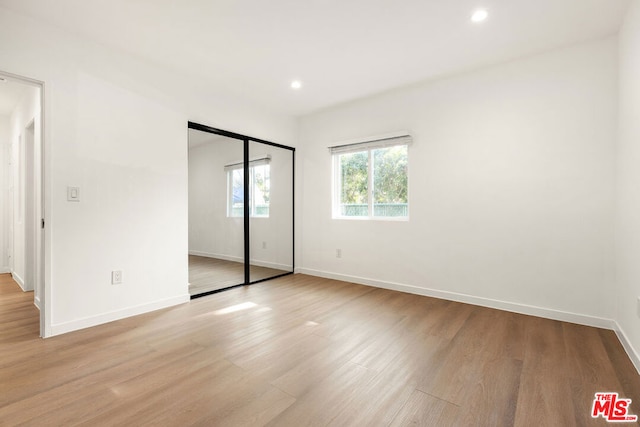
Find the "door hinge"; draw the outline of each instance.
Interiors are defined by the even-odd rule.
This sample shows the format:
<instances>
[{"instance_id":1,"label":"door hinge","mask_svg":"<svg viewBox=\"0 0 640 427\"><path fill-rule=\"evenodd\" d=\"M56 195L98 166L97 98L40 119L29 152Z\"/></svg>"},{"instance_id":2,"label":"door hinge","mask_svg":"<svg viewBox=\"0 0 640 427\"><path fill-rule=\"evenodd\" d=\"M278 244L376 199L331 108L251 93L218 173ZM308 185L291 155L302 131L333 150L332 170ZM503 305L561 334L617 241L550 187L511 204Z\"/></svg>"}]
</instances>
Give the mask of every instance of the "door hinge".
<instances>
[{"instance_id":1,"label":"door hinge","mask_svg":"<svg viewBox=\"0 0 640 427\"><path fill-rule=\"evenodd\" d=\"M45 220L43 219L41 219L41 228L44 229L45 227Z\"/></svg>"}]
</instances>

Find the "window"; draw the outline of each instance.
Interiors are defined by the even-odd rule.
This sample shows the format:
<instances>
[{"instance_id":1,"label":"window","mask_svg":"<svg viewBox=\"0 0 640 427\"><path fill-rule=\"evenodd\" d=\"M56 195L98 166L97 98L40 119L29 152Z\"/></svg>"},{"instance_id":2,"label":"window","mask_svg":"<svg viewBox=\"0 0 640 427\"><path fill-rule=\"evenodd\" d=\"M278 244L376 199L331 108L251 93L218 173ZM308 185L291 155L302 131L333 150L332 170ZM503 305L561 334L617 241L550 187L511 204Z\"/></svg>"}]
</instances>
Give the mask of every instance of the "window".
<instances>
[{"instance_id":1,"label":"window","mask_svg":"<svg viewBox=\"0 0 640 427\"><path fill-rule=\"evenodd\" d=\"M370 141L331 147L334 171L333 212L333 218L355 218L374 219L385 218L408 219L408 145L411 140L407 134L399 136L386 137Z\"/></svg>"},{"instance_id":2,"label":"window","mask_svg":"<svg viewBox=\"0 0 640 427\"><path fill-rule=\"evenodd\" d=\"M269 217L270 175L270 157L266 158L250 161L249 172L250 180L249 209L251 217ZM224 166L227 172L228 190L227 199L227 217L244 217L244 168L242 163Z\"/></svg>"}]
</instances>

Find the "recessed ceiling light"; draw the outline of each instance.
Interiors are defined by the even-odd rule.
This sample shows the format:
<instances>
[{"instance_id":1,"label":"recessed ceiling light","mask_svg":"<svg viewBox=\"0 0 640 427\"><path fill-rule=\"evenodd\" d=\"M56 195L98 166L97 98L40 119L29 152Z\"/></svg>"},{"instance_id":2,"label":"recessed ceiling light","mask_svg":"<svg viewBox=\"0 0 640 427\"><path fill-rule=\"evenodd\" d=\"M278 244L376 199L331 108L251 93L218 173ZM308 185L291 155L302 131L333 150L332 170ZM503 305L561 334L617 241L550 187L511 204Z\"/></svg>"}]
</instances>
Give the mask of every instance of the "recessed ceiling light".
<instances>
[{"instance_id":1,"label":"recessed ceiling light","mask_svg":"<svg viewBox=\"0 0 640 427\"><path fill-rule=\"evenodd\" d=\"M291 82L291 88L296 90L301 88L302 86L302 85L301 81L297 80L295 80Z\"/></svg>"},{"instance_id":2,"label":"recessed ceiling light","mask_svg":"<svg viewBox=\"0 0 640 427\"><path fill-rule=\"evenodd\" d=\"M488 14L487 10L483 9L479 9L475 11L474 12L471 17L471 21L477 23L481 22L487 19L488 15Z\"/></svg>"}]
</instances>

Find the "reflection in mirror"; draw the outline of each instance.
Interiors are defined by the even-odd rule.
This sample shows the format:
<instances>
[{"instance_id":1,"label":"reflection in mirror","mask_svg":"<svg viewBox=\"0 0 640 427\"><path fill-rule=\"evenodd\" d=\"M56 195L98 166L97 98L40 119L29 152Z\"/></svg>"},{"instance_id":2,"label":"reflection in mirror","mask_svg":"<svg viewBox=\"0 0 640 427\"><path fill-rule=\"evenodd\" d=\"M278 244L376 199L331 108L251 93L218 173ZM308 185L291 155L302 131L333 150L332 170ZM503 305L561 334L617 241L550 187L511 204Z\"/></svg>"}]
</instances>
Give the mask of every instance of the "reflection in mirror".
<instances>
[{"instance_id":1,"label":"reflection in mirror","mask_svg":"<svg viewBox=\"0 0 640 427\"><path fill-rule=\"evenodd\" d=\"M250 241L250 282L255 282L292 272L293 266L293 151L265 144L249 141L249 155L250 163L249 167Z\"/></svg>"},{"instance_id":2,"label":"reflection in mirror","mask_svg":"<svg viewBox=\"0 0 640 427\"><path fill-rule=\"evenodd\" d=\"M194 129L189 129L189 274L189 293L193 296L237 285L244 284L244 244L243 193L243 141Z\"/></svg>"}]
</instances>

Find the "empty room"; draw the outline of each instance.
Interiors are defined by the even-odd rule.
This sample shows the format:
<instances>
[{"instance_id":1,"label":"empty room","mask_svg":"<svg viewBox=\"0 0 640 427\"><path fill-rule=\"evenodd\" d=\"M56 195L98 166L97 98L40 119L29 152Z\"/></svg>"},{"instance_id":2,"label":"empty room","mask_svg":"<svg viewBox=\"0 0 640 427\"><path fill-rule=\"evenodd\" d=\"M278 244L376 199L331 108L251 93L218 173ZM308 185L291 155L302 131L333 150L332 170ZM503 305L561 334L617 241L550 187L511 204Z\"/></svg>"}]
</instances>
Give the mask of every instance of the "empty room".
<instances>
[{"instance_id":1,"label":"empty room","mask_svg":"<svg viewBox=\"0 0 640 427\"><path fill-rule=\"evenodd\" d=\"M343 426L580 426L639 423L640 397L640 1L636 0L432 0L188 1L0 0L0 425Z\"/></svg>"}]
</instances>

